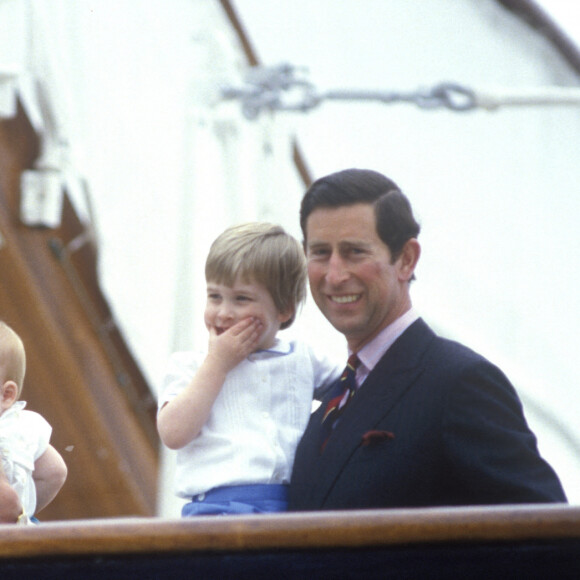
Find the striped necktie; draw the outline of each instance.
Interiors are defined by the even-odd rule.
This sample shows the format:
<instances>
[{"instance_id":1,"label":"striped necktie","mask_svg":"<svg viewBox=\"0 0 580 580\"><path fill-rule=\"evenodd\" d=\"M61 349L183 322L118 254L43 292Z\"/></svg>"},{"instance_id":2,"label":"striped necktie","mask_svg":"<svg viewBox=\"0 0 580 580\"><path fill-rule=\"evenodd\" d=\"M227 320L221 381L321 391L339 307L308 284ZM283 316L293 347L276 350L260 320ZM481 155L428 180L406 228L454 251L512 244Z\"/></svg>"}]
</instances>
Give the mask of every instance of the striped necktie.
<instances>
[{"instance_id":1,"label":"striped necktie","mask_svg":"<svg viewBox=\"0 0 580 580\"><path fill-rule=\"evenodd\" d=\"M335 424L356 391L357 386L355 378L356 370L360 364L360 360L355 352L349 358L346 366L334 390L334 394L328 402L322 420L321 445L321 452L323 451L331 434Z\"/></svg>"}]
</instances>

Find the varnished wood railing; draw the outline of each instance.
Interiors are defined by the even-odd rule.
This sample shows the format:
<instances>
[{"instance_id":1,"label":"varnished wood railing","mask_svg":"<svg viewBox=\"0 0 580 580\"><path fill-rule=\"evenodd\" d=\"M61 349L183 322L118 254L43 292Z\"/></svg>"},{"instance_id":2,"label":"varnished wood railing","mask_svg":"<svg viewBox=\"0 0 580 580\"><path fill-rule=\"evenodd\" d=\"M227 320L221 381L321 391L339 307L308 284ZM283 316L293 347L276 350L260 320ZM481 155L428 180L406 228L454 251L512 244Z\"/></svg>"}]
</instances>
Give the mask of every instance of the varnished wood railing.
<instances>
[{"instance_id":1,"label":"varnished wood railing","mask_svg":"<svg viewBox=\"0 0 580 580\"><path fill-rule=\"evenodd\" d=\"M573 578L580 577L580 507L555 505L411 510L381 510L193 518L185 520L165 520L146 518L99 520L42 524L36 527L0 526L0 577L8 571L26 570L37 573L59 566L72 578L102 570L116 578L131 577L138 571L153 573L163 569L170 578L194 577L193 572L201 573L201 577L342 578L430 578Z\"/></svg>"}]
</instances>

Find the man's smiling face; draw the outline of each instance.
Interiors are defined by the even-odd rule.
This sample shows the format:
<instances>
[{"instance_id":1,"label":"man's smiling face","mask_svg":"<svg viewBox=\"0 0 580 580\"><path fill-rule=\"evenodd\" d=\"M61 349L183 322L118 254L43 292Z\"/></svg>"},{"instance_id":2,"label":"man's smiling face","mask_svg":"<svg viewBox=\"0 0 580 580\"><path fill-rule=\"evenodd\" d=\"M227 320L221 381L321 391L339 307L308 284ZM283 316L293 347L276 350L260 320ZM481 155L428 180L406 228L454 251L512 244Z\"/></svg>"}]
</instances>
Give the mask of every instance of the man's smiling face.
<instances>
[{"instance_id":1,"label":"man's smiling face","mask_svg":"<svg viewBox=\"0 0 580 580\"><path fill-rule=\"evenodd\" d=\"M355 205L317 208L309 215L306 226L306 250L311 293L319 309L337 330L344 334L351 350L356 351L373 339L380 331L410 308L408 288L408 272L401 266L403 259L399 258L393 264L390 250L379 237L376 231L374 207L370 204L360 203Z\"/></svg>"}]
</instances>

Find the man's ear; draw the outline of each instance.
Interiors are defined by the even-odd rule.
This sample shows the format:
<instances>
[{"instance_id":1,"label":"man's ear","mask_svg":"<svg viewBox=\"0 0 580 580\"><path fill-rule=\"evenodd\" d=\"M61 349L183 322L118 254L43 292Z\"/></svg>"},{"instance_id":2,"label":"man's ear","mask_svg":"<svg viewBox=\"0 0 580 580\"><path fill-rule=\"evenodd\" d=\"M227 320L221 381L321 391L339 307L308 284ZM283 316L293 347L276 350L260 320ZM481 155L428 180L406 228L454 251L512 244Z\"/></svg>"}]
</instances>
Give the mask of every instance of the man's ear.
<instances>
[{"instance_id":1,"label":"man's ear","mask_svg":"<svg viewBox=\"0 0 580 580\"><path fill-rule=\"evenodd\" d=\"M399 276L401 281L408 281L412 278L421 253L421 248L417 238L411 238L406 242L398 259L399 265Z\"/></svg>"},{"instance_id":2,"label":"man's ear","mask_svg":"<svg viewBox=\"0 0 580 580\"><path fill-rule=\"evenodd\" d=\"M13 381L10 380L5 382L2 386L0 404L3 410L5 410L12 406L18 397L18 385Z\"/></svg>"}]
</instances>

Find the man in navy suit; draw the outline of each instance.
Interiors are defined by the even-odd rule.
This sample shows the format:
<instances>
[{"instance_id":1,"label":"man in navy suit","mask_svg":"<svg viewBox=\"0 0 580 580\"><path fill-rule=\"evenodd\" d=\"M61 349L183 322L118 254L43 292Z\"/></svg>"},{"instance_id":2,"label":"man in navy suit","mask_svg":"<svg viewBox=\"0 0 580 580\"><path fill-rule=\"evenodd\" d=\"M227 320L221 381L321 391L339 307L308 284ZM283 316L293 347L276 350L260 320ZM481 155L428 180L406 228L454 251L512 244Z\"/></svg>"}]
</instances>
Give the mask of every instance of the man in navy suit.
<instances>
[{"instance_id":1,"label":"man in navy suit","mask_svg":"<svg viewBox=\"0 0 580 580\"><path fill-rule=\"evenodd\" d=\"M486 359L460 344L438 337L412 308L409 289L420 254L419 228L407 199L393 181L374 171L351 169L318 179L307 191L301 205L301 218L311 291L317 305L329 322L346 337L349 353L357 355L353 396L339 383L313 415L296 453L290 491L290 510L302 510L445 506L567 501L557 476L538 451L535 437L527 425L518 395L504 374ZM333 413L338 415L327 436L323 434Z\"/></svg>"}]
</instances>

